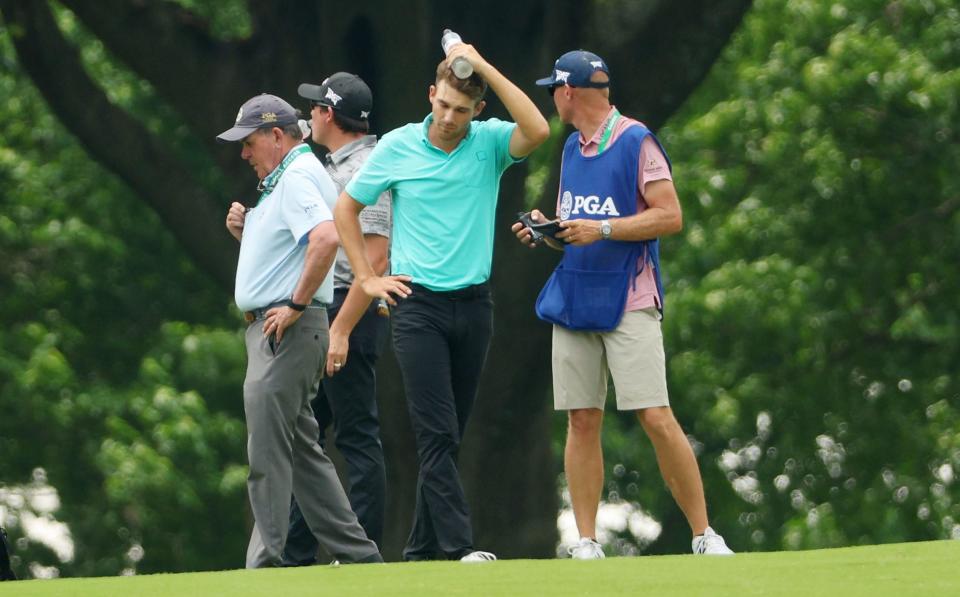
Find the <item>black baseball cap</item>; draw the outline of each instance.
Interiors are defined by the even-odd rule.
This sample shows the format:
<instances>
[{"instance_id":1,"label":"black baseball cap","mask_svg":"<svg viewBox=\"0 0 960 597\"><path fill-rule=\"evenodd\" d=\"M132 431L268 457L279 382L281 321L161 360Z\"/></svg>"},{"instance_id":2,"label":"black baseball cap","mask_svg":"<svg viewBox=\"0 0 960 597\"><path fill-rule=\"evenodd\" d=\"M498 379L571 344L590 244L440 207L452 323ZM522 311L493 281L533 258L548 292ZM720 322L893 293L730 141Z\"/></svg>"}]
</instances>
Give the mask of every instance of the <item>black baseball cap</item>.
<instances>
[{"instance_id":1,"label":"black baseball cap","mask_svg":"<svg viewBox=\"0 0 960 597\"><path fill-rule=\"evenodd\" d=\"M217 139L224 142L233 142L243 140L253 132L262 128L282 127L299 122L296 110L289 103L274 95L264 93L254 97L243 104L238 112L234 126L218 135Z\"/></svg>"},{"instance_id":2,"label":"black baseball cap","mask_svg":"<svg viewBox=\"0 0 960 597\"><path fill-rule=\"evenodd\" d=\"M551 75L537 80L535 85L547 87L566 84L575 87L605 88L609 86L609 81L599 82L590 81L594 72L603 72L609 76L609 70L604 60L594 53L583 50L574 50L564 54L556 60Z\"/></svg>"},{"instance_id":3,"label":"black baseball cap","mask_svg":"<svg viewBox=\"0 0 960 597\"><path fill-rule=\"evenodd\" d=\"M359 76L344 72L337 72L326 79L319 85L303 83L298 88L299 95L316 103L334 109L346 117L354 120L367 122L373 106L372 92L369 87Z\"/></svg>"}]
</instances>

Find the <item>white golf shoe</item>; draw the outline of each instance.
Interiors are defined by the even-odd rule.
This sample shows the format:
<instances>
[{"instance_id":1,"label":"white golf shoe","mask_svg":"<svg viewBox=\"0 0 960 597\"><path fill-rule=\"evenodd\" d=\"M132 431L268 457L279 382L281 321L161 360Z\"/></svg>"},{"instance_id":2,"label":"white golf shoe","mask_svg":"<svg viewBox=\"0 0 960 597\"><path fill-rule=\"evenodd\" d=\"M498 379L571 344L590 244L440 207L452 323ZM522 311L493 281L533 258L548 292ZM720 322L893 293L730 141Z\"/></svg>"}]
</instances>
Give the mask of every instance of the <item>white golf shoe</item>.
<instances>
[{"instance_id":1,"label":"white golf shoe","mask_svg":"<svg viewBox=\"0 0 960 597\"><path fill-rule=\"evenodd\" d=\"M568 552L572 559L584 560L601 559L605 558L605 555L600 544L596 541L590 538L582 537L575 546L568 548Z\"/></svg>"},{"instance_id":2,"label":"white golf shoe","mask_svg":"<svg viewBox=\"0 0 960 597\"><path fill-rule=\"evenodd\" d=\"M734 553L726 544L722 536L716 533L711 527L707 527L702 535L698 535L693 538L692 545L693 554L704 555L733 555Z\"/></svg>"},{"instance_id":3,"label":"white golf shoe","mask_svg":"<svg viewBox=\"0 0 960 597\"><path fill-rule=\"evenodd\" d=\"M477 563L493 561L497 560L497 558L493 553L482 551L473 551L461 557L460 561L467 563Z\"/></svg>"}]
</instances>

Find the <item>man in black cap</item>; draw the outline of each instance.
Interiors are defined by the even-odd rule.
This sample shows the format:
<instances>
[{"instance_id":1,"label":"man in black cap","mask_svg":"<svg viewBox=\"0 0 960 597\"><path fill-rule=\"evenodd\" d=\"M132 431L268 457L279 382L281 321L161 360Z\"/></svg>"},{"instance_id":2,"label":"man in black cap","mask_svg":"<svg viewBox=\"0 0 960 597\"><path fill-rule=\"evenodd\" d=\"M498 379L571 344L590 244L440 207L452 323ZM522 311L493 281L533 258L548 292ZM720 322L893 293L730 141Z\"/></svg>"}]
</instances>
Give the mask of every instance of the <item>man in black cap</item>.
<instances>
[{"instance_id":1,"label":"man in black cap","mask_svg":"<svg viewBox=\"0 0 960 597\"><path fill-rule=\"evenodd\" d=\"M554 324L552 345L554 408L567 411L569 423L564 458L566 478L581 541L568 549L573 559L597 559L605 557L596 535L596 519L603 483L603 459L600 440L609 371L614 382L618 410L634 412L654 447L663 478L692 528L694 554L728 555L733 553L709 525L703 487L697 462L688 440L669 406L660 321L663 309L658 237L681 231L682 213L666 155L656 138L642 123L621 115L609 101L609 70L604 60L589 51L574 50L558 58L550 75L535 83L548 89L561 120L578 129L568 138L563 151L557 212L562 230L555 236L563 242L546 241L564 252L563 259L542 290L535 307L538 317ZM522 242L531 244L531 230L518 223L512 227ZM545 219L536 209L533 220Z\"/></svg>"},{"instance_id":2,"label":"man in black cap","mask_svg":"<svg viewBox=\"0 0 960 597\"><path fill-rule=\"evenodd\" d=\"M330 321L330 340L326 362L326 374L311 404L319 426L321 447L326 429L333 423L335 442L348 467L350 503L368 537L382 547L386 478L376 398L376 363L382 351L388 328L387 312L352 284L354 276L344 253L339 250L334 267L334 300L327 310ZM369 118L373 103L371 90L358 75L340 72L328 77L321 85L301 84L298 93L311 102L312 140L328 150L324 165L339 193L377 144L376 136L369 134ZM368 257L379 275L387 270L391 217L390 192L384 192L375 204L362 212L360 218ZM307 527L298 506L294 504L291 511L291 524L284 553L284 565L308 565L316 563L318 544Z\"/></svg>"},{"instance_id":3,"label":"man in black cap","mask_svg":"<svg viewBox=\"0 0 960 597\"><path fill-rule=\"evenodd\" d=\"M217 136L220 141L242 142L241 156L258 173L260 197L256 207L247 208L237 201L231 205L225 224L232 235L241 242L234 297L249 324L245 336L248 364L243 387L249 461L248 489L255 522L245 562L248 568L279 566L286 539L291 495L295 496L314 535L329 553L344 563L383 561L375 544L367 538L349 504L332 463L317 443L318 427L309 402L317 392L328 342L327 306L333 299L332 277L328 275L339 243L330 208L336 196L336 188L303 139L296 111L286 101L264 93L243 104L233 127Z\"/></svg>"}]
</instances>

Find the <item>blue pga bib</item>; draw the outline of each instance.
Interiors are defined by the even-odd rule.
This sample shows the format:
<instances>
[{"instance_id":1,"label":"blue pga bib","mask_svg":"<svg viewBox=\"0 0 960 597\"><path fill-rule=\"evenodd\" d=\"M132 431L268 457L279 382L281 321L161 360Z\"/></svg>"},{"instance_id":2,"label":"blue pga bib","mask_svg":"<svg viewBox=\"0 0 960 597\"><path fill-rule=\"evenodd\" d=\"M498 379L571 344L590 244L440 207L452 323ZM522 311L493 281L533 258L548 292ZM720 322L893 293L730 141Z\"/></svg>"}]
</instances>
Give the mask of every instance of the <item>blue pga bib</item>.
<instances>
[{"instance_id":1,"label":"blue pga bib","mask_svg":"<svg viewBox=\"0 0 960 597\"><path fill-rule=\"evenodd\" d=\"M563 258L547 281L536 302L536 312L539 318L571 330L586 331L610 331L616 328L622 318L630 286L644 266L653 266L661 306L664 302L659 263L659 243L657 239L640 242L601 240L586 246L565 246ZM579 150L579 133L575 132L568 138L563 151L563 171L561 175L559 216L561 220L582 219L599 220L629 216L637 213L638 162L642 140L652 132L642 125L630 126L604 153L586 158Z\"/></svg>"}]
</instances>

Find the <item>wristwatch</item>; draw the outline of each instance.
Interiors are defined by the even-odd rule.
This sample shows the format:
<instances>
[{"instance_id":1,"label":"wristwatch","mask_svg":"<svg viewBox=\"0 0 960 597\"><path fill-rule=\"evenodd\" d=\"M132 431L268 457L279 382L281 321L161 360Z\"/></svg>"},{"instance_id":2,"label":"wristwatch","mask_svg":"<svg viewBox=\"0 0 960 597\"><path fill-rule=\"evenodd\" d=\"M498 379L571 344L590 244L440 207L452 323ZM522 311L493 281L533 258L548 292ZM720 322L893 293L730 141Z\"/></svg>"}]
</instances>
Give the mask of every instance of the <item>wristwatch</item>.
<instances>
[{"instance_id":1,"label":"wristwatch","mask_svg":"<svg viewBox=\"0 0 960 597\"><path fill-rule=\"evenodd\" d=\"M607 240L611 238L612 231L612 227L609 220L605 219L600 221L600 234L602 239Z\"/></svg>"}]
</instances>

